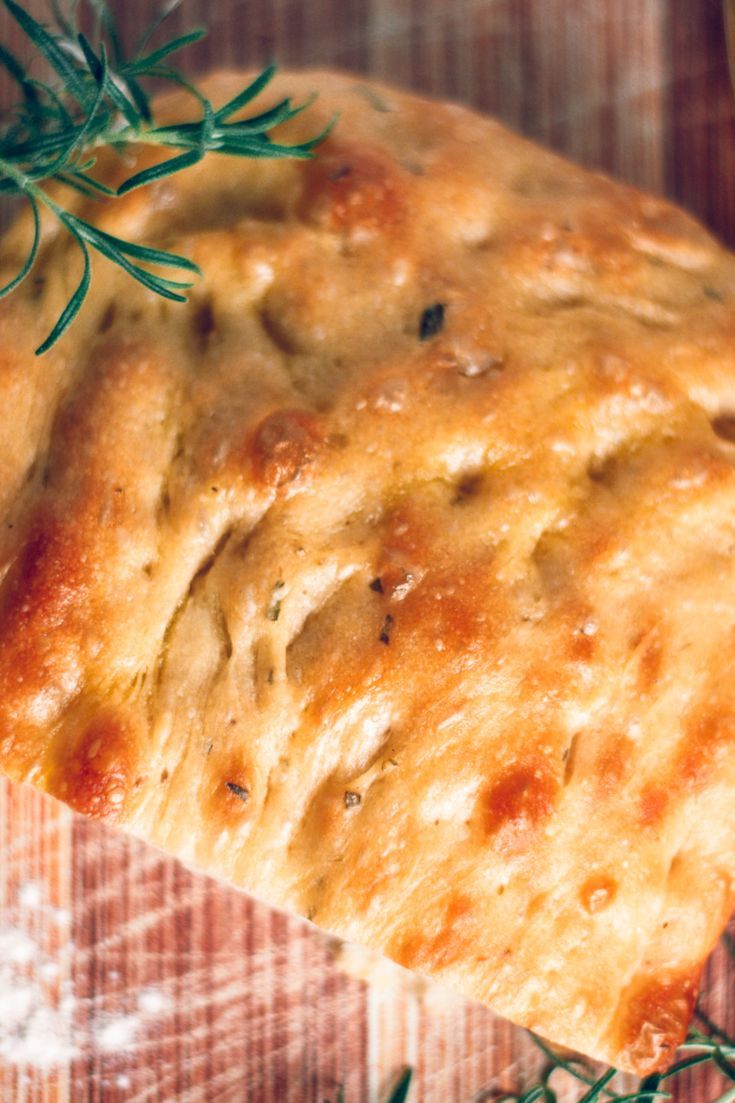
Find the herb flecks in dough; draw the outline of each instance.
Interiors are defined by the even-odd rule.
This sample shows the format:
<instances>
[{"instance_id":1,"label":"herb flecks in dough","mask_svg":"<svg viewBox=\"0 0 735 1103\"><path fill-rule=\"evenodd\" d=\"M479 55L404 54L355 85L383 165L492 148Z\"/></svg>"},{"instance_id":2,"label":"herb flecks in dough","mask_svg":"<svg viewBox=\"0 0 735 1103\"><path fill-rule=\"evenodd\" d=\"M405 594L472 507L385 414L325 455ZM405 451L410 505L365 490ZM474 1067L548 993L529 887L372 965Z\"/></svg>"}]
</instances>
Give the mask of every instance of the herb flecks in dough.
<instances>
[{"instance_id":1,"label":"herb flecks in dough","mask_svg":"<svg viewBox=\"0 0 735 1103\"><path fill-rule=\"evenodd\" d=\"M267 619L273 622L277 622L280 615L282 603L282 592L285 587L285 581L279 580L274 584L270 602L266 610L266 615Z\"/></svg>"},{"instance_id":2,"label":"herb flecks in dough","mask_svg":"<svg viewBox=\"0 0 735 1103\"><path fill-rule=\"evenodd\" d=\"M391 614L387 614L380 632L379 637L380 642L386 645L390 644L391 635L394 625L394 618Z\"/></svg>"},{"instance_id":3,"label":"herb flecks in dough","mask_svg":"<svg viewBox=\"0 0 735 1103\"><path fill-rule=\"evenodd\" d=\"M234 782L228 781L226 784L227 789L244 803L245 803L249 800L250 794L249 789Z\"/></svg>"},{"instance_id":4,"label":"herb flecks in dough","mask_svg":"<svg viewBox=\"0 0 735 1103\"><path fill-rule=\"evenodd\" d=\"M168 4L129 54L125 51L106 0L88 0L96 16L96 46L77 28L75 6L64 15L55 4L50 5L55 25L49 30L13 0L3 0L5 7L54 74L49 84L34 77L4 46L0 51L0 61L17 85L21 97L10 123L0 129L0 195L23 198L30 204L33 218L32 238L24 263L0 291L0 298L11 293L27 278L38 257L44 226L43 207L76 242L82 259L81 279L50 332L36 350L39 355L52 347L74 321L90 288L92 273L91 252L106 257L146 288L165 299L183 303L192 279L169 279L149 266L169 268L196 276L201 271L188 257L109 234L75 213L64 203L61 185L106 203L135 189L158 182L196 164L212 151L237 157L308 158L330 129L296 145L285 145L271 139L270 131L304 111L310 101L294 106L289 97L265 111L232 121L269 83L275 72L273 64L223 105L216 108L201 89L184 79L168 62L172 55L206 35L198 28L150 50L150 39L178 4ZM187 90L193 99L193 120L158 126L144 83L149 80L168 81ZM153 148L152 162L110 187L93 172L100 147L111 147L122 155L132 146Z\"/></svg>"},{"instance_id":5,"label":"herb flecks in dough","mask_svg":"<svg viewBox=\"0 0 735 1103\"><path fill-rule=\"evenodd\" d=\"M419 324L419 338L422 342L428 340L440 333L444 326L445 306L442 302L436 302L425 310L421 316Z\"/></svg>"}]
</instances>

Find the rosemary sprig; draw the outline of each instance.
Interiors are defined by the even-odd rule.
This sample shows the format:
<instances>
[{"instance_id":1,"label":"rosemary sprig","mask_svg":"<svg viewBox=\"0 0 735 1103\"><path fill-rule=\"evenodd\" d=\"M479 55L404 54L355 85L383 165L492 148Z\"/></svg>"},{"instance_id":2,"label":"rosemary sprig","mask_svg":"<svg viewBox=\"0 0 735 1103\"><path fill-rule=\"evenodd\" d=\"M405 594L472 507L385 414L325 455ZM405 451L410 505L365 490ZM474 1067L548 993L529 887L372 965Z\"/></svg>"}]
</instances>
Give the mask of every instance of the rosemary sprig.
<instances>
[{"instance_id":1,"label":"rosemary sprig","mask_svg":"<svg viewBox=\"0 0 735 1103\"><path fill-rule=\"evenodd\" d=\"M671 1100L673 1095L661 1085L676 1078L689 1069L709 1063L732 1085L710 1103L735 1103L735 1047L720 1045L710 1036L693 1029L681 1049L682 1052L692 1051L690 1055L673 1064L666 1072L652 1075L641 1080L637 1089L631 1092L617 1092L610 1086L618 1071L610 1067L596 1077L584 1060L565 1058L551 1049L545 1042L531 1034L531 1038L548 1059L538 1083L529 1087L521 1093L482 1092L474 1098L474 1103L558 1103L558 1091L550 1086L551 1077L560 1072L588 1088L577 1103L654 1103L658 1100ZM384 1103L408 1103L413 1069L408 1067L403 1070ZM346 1103L345 1090L339 1087L335 1103ZM718 1036L724 1036L720 1028L714 1027Z\"/></svg>"},{"instance_id":2,"label":"rosemary sprig","mask_svg":"<svg viewBox=\"0 0 735 1103\"><path fill-rule=\"evenodd\" d=\"M1 0L6 9L54 75L48 83L31 76L29 68L0 44L0 62L18 87L19 101L10 118L0 129L0 196L19 196L30 204L34 230L27 257L17 274L0 290L0 299L16 290L33 268L40 246L40 207L45 207L76 242L83 260L81 280L49 334L36 351L39 355L54 345L75 319L90 288L93 251L106 257L148 289L167 299L182 303L192 279L174 280L150 270L151 265L196 275L200 269L186 257L131 242L102 231L70 211L47 191L52 180L91 197L115 198L164 178L200 161L209 151L240 157L273 158L309 158L332 126L301 144L287 145L273 141L268 132L307 109L311 101L295 106L288 97L266 111L232 122L232 116L246 108L271 81L276 67L270 64L245 89L217 109L201 90L168 65L172 55L202 38L206 31L197 28L151 50L151 38L179 4L177 0L162 9L128 57L106 0L85 0L95 17L97 44L95 48L78 27L78 4L74 1L64 11L57 0L50 0L50 27L37 22L16 0ZM94 176L95 151L107 145L119 151L132 144L153 146L172 151L172 156L133 174L113 190ZM195 102L198 118L174 125L156 125L146 83L151 80L171 82L187 90Z\"/></svg>"},{"instance_id":3,"label":"rosemary sprig","mask_svg":"<svg viewBox=\"0 0 735 1103\"><path fill-rule=\"evenodd\" d=\"M394 1087L390 1096L389 1103L405 1103L408 1095L413 1076L413 1070L409 1067L403 1070L398 1079Z\"/></svg>"},{"instance_id":4,"label":"rosemary sprig","mask_svg":"<svg viewBox=\"0 0 735 1103\"><path fill-rule=\"evenodd\" d=\"M497 1103L558 1103L557 1091L550 1086L551 1078L560 1073L588 1088L578 1103L653 1103L657 1100L672 1099L671 1092L667 1090L669 1084L683 1073L698 1066L709 1065L717 1070L724 1079L730 1082L730 1087L710 1103L735 1103L735 1042L699 1008L696 1013L698 1018L706 1024L708 1034L692 1026L679 1051L683 1056L665 1071L644 1078L633 1092L618 1092L610 1085L618 1071L611 1067L596 1076L589 1064L582 1059L565 1057L554 1050L544 1041L532 1034L530 1036L547 1060L538 1083L519 1093L510 1093L481 1097Z\"/></svg>"},{"instance_id":5,"label":"rosemary sprig","mask_svg":"<svg viewBox=\"0 0 735 1103\"><path fill-rule=\"evenodd\" d=\"M406 1103L413 1076L413 1071L411 1067L407 1067L402 1070L385 1103ZM340 1086L337 1090L335 1103L346 1103L344 1087ZM326 1099L322 1103L331 1103L330 1099Z\"/></svg>"},{"instance_id":6,"label":"rosemary sprig","mask_svg":"<svg viewBox=\"0 0 735 1103\"><path fill-rule=\"evenodd\" d=\"M500 1092L492 1088L482 1090L474 1096L472 1103L558 1103L560 1086L551 1084L552 1079L565 1078L567 1087L576 1082L583 1093L577 1103L651 1103L672 1099L671 1083L691 1069L708 1067L715 1070L729 1086L709 1103L735 1103L735 1038L708 1016L700 1006L696 1008L695 1017L705 1027L706 1033L695 1026L691 1027L685 1041L678 1051L679 1058L664 1072L644 1077L633 1091L619 1091L612 1084L618 1074L616 1069L608 1068L598 1074L586 1059L560 1054L546 1042L533 1034L528 1035L546 1059L537 1082L521 1092ZM384 1103L409 1103L413 1070L408 1066L402 1072ZM728 953L735 953L735 939L727 932L722 938ZM335 1103L346 1103L344 1089L339 1089Z\"/></svg>"}]
</instances>

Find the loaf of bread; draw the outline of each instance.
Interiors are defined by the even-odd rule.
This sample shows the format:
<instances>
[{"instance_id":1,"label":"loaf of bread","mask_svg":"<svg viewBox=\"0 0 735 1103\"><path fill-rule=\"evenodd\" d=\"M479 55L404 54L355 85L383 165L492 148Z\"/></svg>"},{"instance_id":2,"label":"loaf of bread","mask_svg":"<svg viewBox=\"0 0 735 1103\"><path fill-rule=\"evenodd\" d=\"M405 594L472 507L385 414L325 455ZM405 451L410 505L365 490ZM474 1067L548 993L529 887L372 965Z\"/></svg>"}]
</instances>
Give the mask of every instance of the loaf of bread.
<instances>
[{"instance_id":1,"label":"loaf of bread","mask_svg":"<svg viewBox=\"0 0 735 1103\"><path fill-rule=\"evenodd\" d=\"M285 142L312 135L337 111L334 131L311 162L206 157L198 166L113 202L64 197L104 230L192 257L204 271L185 306L163 301L96 256L92 289L78 320L47 356L33 356L80 277L74 241L44 221L40 263L24 286L0 305L0 768L91 816L109 820L231 883L451 985L550 1039L641 1074L664 1066L687 1028L703 964L735 904L735 258L675 206L571 165L476 114L338 74L286 73L262 99L318 92L317 104L279 132ZM18 270L32 227L22 218L3 240L0 275ZM131 173L131 161L101 157L100 173L113 184ZM242 74L209 81L215 105L243 86ZM175 97L161 106L171 117L191 107Z\"/></svg>"}]
</instances>

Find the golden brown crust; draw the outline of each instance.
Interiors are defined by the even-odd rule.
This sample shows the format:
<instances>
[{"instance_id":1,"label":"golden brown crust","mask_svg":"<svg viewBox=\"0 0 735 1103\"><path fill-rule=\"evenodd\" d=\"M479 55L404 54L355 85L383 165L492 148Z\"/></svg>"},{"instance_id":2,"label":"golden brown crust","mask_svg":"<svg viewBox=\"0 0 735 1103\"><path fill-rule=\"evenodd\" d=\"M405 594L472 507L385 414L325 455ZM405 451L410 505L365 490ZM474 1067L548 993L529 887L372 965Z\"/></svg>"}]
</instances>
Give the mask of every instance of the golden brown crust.
<instances>
[{"instance_id":1,"label":"golden brown crust","mask_svg":"<svg viewBox=\"0 0 735 1103\"><path fill-rule=\"evenodd\" d=\"M284 137L302 135L339 110L340 123L314 162L249 162L216 158L110 205L67 196L106 229L189 254L205 271L188 307L165 304L98 259L91 295L72 331L40 362L32 354L79 277L72 245L44 223L39 278L0 305L0 389L8 412L0 439L0 762L10 776L31 781L88 815L115 820L147 839L341 935L379 947L406 964L441 978L556 1041L641 1072L664 1064L686 1028L702 965L732 908L735 861L735 694L730 671L735 625L735 260L675 207L574 167L469 112L331 74L286 74L276 90L320 98ZM31 230L26 219L4 241L1 266L16 269ZM212 98L224 101L243 78L213 78Z\"/></svg>"}]
</instances>

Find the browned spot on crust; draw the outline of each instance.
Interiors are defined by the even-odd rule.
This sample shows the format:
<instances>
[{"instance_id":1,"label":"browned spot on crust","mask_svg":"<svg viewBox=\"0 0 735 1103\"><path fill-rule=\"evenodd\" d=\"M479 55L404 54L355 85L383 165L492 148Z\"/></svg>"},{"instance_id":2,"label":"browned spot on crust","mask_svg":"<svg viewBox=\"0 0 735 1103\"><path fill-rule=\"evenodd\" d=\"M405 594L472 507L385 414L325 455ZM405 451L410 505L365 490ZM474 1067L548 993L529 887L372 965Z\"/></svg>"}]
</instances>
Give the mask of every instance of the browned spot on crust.
<instances>
[{"instance_id":1,"label":"browned spot on crust","mask_svg":"<svg viewBox=\"0 0 735 1103\"><path fill-rule=\"evenodd\" d=\"M405 192L407 188L406 173L397 165L375 151L344 144L336 148L332 142L332 149L325 148L307 169L307 181L301 208L302 217L325 225L334 230L389 230L405 219L407 211Z\"/></svg>"},{"instance_id":2,"label":"browned spot on crust","mask_svg":"<svg viewBox=\"0 0 735 1103\"><path fill-rule=\"evenodd\" d=\"M661 673L663 658L663 646L660 625L649 625L636 633L631 642L631 650L638 660L638 668L636 682L636 689L642 695L651 693L655 689Z\"/></svg>"},{"instance_id":3,"label":"browned spot on crust","mask_svg":"<svg viewBox=\"0 0 735 1103\"><path fill-rule=\"evenodd\" d=\"M370 571L372 586L360 585L359 596L350 605L350 613L333 620L334 628L325 629L328 609L307 623L306 631L321 621L321 631L310 636L319 652L309 649L308 663L319 669L308 712L320 724L328 723L327 716L331 710L341 710L379 685L382 692L398 684L413 684L431 674L446 681L482 658L483 648L504 631L510 607L494 575L491 553L483 549L480 559L467 558L458 571L444 525L446 498L442 491L442 509L438 517L432 502L405 501L393 508L384 521L382 547Z\"/></svg>"},{"instance_id":4,"label":"browned spot on crust","mask_svg":"<svg viewBox=\"0 0 735 1103\"><path fill-rule=\"evenodd\" d=\"M74 530L49 514L38 516L25 545L22 556L13 574L3 612L6 622L22 623L47 630L56 628L61 624L85 582L78 551L78 541Z\"/></svg>"},{"instance_id":5,"label":"browned spot on crust","mask_svg":"<svg viewBox=\"0 0 735 1103\"><path fill-rule=\"evenodd\" d=\"M694 792L706 784L717 767L722 755L735 745L735 719L725 707L720 712L715 706L696 709L686 725L679 745L668 769L666 783L651 784L643 788L640 799L640 820L643 825L650 826L659 823L672 805L673 799L687 792Z\"/></svg>"},{"instance_id":6,"label":"browned spot on crust","mask_svg":"<svg viewBox=\"0 0 735 1103\"><path fill-rule=\"evenodd\" d=\"M549 899L549 893L542 892L535 895L531 900L526 910L525 916L526 922L546 909ZM509 957L509 954L504 955Z\"/></svg>"},{"instance_id":7,"label":"browned spot on crust","mask_svg":"<svg viewBox=\"0 0 735 1103\"><path fill-rule=\"evenodd\" d=\"M716 766L723 752L735 746L735 717L725 708L719 710L715 707L696 712L686 727L681 747L674 766L675 774L673 781L690 789L697 788L706 781Z\"/></svg>"},{"instance_id":8,"label":"browned spot on crust","mask_svg":"<svg viewBox=\"0 0 735 1103\"><path fill-rule=\"evenodd\" d=\"M389 515L385 525L383 543L376 573L380 579L383 592L393 603L402 602L393 615L407 647L421 646L425 662L435 655L438 663L445 669L450 656L467 656L476 651L489 636L499 632L507 611L504 606L494 609L491 596L498 592L497 580L493 577L491 555L475 561L468 559L459 572L454 563L446 564L451 552L441 520L434 520L431 509L423 509L415 503L404 502Z\"/></svg>"},{"instance_id":9,"label":"browned spot on crust","mask_svg":"<svg viewBox=\"0 0 735 1103\"><path fill-rule=\"evenodd\" d=\"M640 801L640 823L645 826L653 826L661 822L665 815L671 802L672 795L670 790L665 786L654 783L645 787L641 792Z\"/></svg>"},{"instance_id":10,"label":"browned spot on crust","mask_svg":"<svg viewBox=\"0 0 735 1103\"><path fill-rule=\"evenodd\" d=\"M261 796L254 772L249 763L244 759L241 751L236 748L228 749L224 748L219 755L214 750L207 759L206 766L207 776L204 800L207 805L206 815L224 826L245 821L250 817Z\"/></svg>"},{"instance_id":11,"label":"browned spot on crust","mask_svg":"<svg viewBox=\"0 0 735 1103\"><path fill-rule=\"evenodd\" d=\"M617 1037L612 1051L622 1053L624 1067L634 1068L639 1075L644 1075L664 1068L679 1044L683 1041L696 999L699 973L674 976L669 978L645 977L634 982L625 995L620 1018L616 1026Z\"/></svg>"},{"instance_id":12,"label":"browned spot on crust","mask_svg":"<svg viewBox=\"0 0 735 1103\"><path fill-rule=\"evenodd\" d=\"M95 571L87 561L85 542L88 538L83 520L76 526L64 524L48 512L39 511L31 525L26 544L6 583L2 613L2 647L0 651L0 699L3 705L0 715L0 735L3 741L3 755L12 752L16 755L17 776L22 776L26 739L30 755L38 756L27 727L52 722L77 683L80 650L77 639L81 604L86 598Z\"/></svg>"},{"instance_id":13,"label":"browned spot on crust","mask_svg":"<svg viewBox=\"0 0 735 1103\"><path fill-rule=\"evenodd\" d=\"M659 678L662 664L662 646L659 633L655 630L649 637L645 643L640 658L637 685L638 691L643 694L650 693L655 686Z\"/></svg>"},{"instance_id":14,"label":"browned spot on crust","mask_svg":"<svg viewBox=\"0 0 735 1103\"><path fill-rule=\"evenodd\" d=\"M606 742L598 758L596 772L600 790L604 793L611 793L621 785L627 777L633 757L635 747L631 739L624 735L615 732Z\"/></svg>"},{"instance_id":15,"label":"browned spot on crust","mask_svg":"<svg viewBox=\"0 0 735 1103\"><path fill-rule=\"evenodd\" d=\"M735 470L727 458L719 453L715 453L699 448L692 448L690 452L684 456L673 477L672 481L679 491L691 488L697 489L701 486L727 484L735 478Z\"/></svg>"},{"instance_id":16,"label":"browned spot on crust","mask_svg":"<svg viewBox=\"0 0 735 1103\"><path fill-rule=\"evenodd\" d=\"M580 900L584 909L591 914L595 914L604 910L612 903L617 893L618 883L613 877L605 874L596 874L587 879L580 890Z\"/></svg>"},{"instance_id":17,"label":"browned spot on crust","mask_svg":"<svg viewBox=\"0 0 735 1103\"><path fill-rule=\"evenodd\" d=\"M71 754L63 760L49 787L51 793L63 799L78 812L95 819L116 820L124 812L134 783L134 759L135 735L128 720L113 713L100 713L84 732Z\"/></svg>"},{"instance_id":18,"label":"browned spot on crust","mask_svg":"<svg viewBox=\"0 0 735 1103\"><path fill-rule=\"evenodd\" d=\"M272 413L263 420L255 431L252 446L252 465L255 477L262 484L277 488L294 480L315 458L323 439L316 420L308 411L297 409L282 409Z\"/></svg>"},{"instance_id":19,"label":"browned spot on crust","mask_svg":"<svg viewBox=\"0 0 735 1103\"><path fill-rule=\"evenodd\" d=\"M569 656L573 661L582 662L588 662L593 658L596 650L596 640L594 635L586 633L584 629L578 629L572 633L569 649Z\"/></svg>"},{"instance_id":20,"label":"browned spot on crust","mask_svg":"<svg viewBox=\"0 0 735 1103\"><path fill-rule=\"evenodd\" d=\"M494 626L480 603L480 594L488 595L492 584L485 569L468 564L468 569L460 575L450 571L426 578L406 600L400 623L407 634L416 640L427 655L436 654L438 666L446 667L447 661L453 657L465 661L481 649L483 639L488 639Z\"/></svg>"},{"instance_id":21,"label":"browned spot on crust","mask_svg":"<svg viewBox=\"0 0 735 1103\"><path fill-rule=\"evenodd\" d=\"M400 505L389 514L385 522L382 548L376 574L381 580L382 590L387 596L400 600L420 581L431 563L436 561L436 555L433 551L434 533L424 514L409 502Z\"/></svg>"},{"instance_id":22,"label":"browned spot on crust","mask_svg":"<svg viewBox=\"0 0 735 1103\"><path fill-rule=\"evenodd\" d=\"M461 893L451 893L442 903L438 927L433 934L427 933L427 923L420 931L401 938L392 956L407 968L420 969L424 968L433 970L448 966L462 957L473 937L473 904L471 898Z\"/></svg>"},{"instance_id":23,"label":"browned spot on crust","mask_svg":"<svg viewBox=\"0 0 735 1103\"><path fill-rule=\"evenodd\" d=\"M559 786L557 780L549 774L547 765L544 761L541 765L527 764L514 766L503 778L481 793L478 799L477 811L485 834L493 840L493 844L503 851L516 850L528 841L528 836L552 813Z\"/></svg>"}]
</instances>

